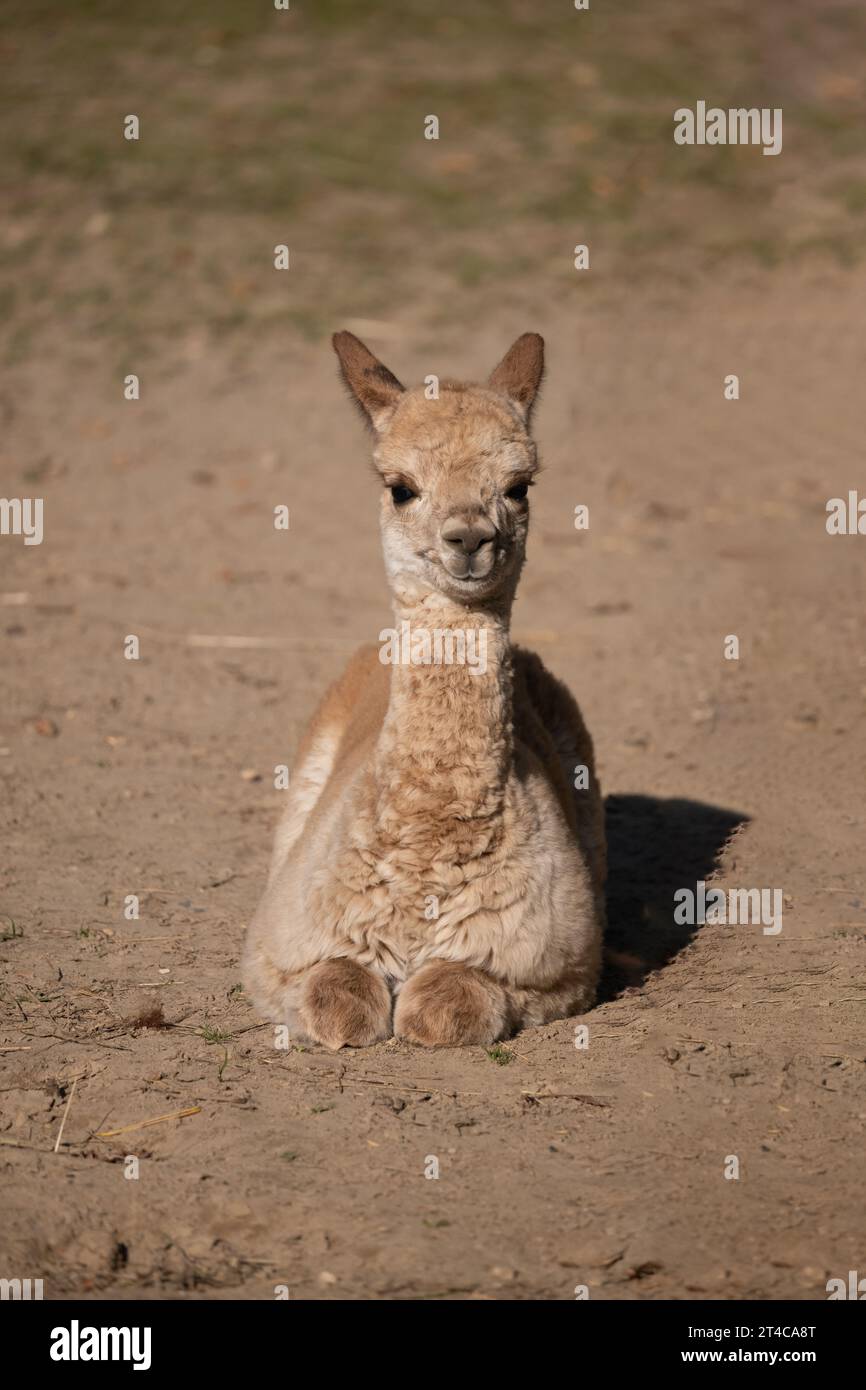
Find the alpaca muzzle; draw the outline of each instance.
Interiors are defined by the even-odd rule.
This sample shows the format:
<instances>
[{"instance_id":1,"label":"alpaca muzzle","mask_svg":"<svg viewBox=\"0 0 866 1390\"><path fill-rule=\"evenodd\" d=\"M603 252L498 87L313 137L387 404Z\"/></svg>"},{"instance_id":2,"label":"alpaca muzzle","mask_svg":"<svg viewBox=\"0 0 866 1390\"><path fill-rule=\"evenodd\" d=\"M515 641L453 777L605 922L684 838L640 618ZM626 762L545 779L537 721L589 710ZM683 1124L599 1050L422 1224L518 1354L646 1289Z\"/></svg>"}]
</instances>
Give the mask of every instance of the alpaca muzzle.
<instances>
[{"instance_id":1,"label":"alpaca muzzle","mask_svg":"<svg viewBox=\"0 0 866 1390\"><path fill-rule=\"evenodd\" d=\"M459 579L486 578L494 567L496 555L494 543L497 537L497 529L485 516L453 516L443 524L440 534L440 553L443 566L452 577Z\"/></svg>"}]
</instances>

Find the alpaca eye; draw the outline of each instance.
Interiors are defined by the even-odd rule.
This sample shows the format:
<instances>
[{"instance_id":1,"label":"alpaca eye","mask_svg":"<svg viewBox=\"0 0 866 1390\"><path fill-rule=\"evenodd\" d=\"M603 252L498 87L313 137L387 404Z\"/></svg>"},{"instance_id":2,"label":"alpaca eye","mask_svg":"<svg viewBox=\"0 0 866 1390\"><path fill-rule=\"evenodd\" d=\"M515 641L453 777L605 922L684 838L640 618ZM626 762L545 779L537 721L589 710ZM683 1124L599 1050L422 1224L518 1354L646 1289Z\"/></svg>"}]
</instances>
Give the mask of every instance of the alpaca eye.
<instances>
[{"instance_id":1,"label":"alpaca eye","mask_svg":"<svg viewBox=\"0 0 866 1390\"><path fill-rule=\"evenodd\" d=\"M511 488L506 492L506 496L510 499L516 501L521 501L526 499L528 490L528 483L520 483Z\"/></svg>"},{"instance_id":2,"label":"alpaca eye","mask_svg":"<svg viewBox=\"0 0 866 1390\"><path fill-rule=\"evenodd\" d=\"M390 488L391 495L395 505L400 506L404 505L417 496L409 487L402 485L395 485Z\"/></svg>"}]
</instances>

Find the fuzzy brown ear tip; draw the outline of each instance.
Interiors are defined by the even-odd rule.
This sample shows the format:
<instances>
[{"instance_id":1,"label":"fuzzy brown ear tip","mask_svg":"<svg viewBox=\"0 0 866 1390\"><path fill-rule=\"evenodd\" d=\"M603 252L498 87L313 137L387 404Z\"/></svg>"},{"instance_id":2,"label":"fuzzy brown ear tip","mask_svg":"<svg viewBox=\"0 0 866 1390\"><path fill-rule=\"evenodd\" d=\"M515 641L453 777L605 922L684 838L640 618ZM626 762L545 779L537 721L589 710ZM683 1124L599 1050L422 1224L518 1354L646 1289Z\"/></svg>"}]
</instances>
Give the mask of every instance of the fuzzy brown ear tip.
<instances>
[{"instance_id":1,"label":"fuzzy brown ear tip","mask_svg":"<svg viewBox=\"0 0 866 1390\"><path fill-rule=\"evenodd\" d=\"M540 334L528 331L517 338L489 378L489 385L507 397L518 409L527 425L529 421L533 403L537 395L544 372L544 341Z\"/></svg>"},{"instance_id":2,"label":"fuzzy brown ear tip","mask_svg":"<svg viewBox=\"0 0 866 1390\"><path fill-rule=\"evenodd\" d=\"M545 345L544 338L536 332L527 332L517 341L539 362L543 365L545 353Z\"/></svg>"}]
</instances>

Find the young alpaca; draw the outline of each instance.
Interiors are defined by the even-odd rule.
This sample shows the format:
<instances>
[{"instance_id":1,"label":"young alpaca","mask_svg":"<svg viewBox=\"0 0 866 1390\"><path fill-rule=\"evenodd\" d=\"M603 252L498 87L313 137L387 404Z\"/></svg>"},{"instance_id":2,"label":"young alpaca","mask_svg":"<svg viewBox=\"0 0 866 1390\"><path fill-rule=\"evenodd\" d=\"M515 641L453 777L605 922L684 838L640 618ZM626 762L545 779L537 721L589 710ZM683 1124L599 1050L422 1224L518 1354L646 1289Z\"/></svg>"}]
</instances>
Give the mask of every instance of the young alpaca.
<instances>
[{"instance_id":1,"label":"young alpaca","mask_svg":"<svg viewBox=\"0 0 866 1390\"><path fill-rule=\"evenodd\" d=\"M341 332L333 340L345 381L376 432L375 465L382 479L381 532L399 634L407 622L413 644L442 629L461 636L474 659L463 664L383 664L376 646L360 649L322 703L300 746L286 810L278 830L266 890L249 929L244 958L245 984L261 1012L303 1038L336 1049L398 1036L428 1046L490 1043L516 1029L586 1010L594 1000L600 965L606 852L601 792L594 772L592 744L574 699L533 654L510 644L509 621L528 530L527 489L538 466L528 420L543 371L543 340L533 333L518 338L484 387L441 382L438 400L402 386L353 334ZM576 767L588 769L587 789L574 790Z\"/></svg>"}]
</instances>

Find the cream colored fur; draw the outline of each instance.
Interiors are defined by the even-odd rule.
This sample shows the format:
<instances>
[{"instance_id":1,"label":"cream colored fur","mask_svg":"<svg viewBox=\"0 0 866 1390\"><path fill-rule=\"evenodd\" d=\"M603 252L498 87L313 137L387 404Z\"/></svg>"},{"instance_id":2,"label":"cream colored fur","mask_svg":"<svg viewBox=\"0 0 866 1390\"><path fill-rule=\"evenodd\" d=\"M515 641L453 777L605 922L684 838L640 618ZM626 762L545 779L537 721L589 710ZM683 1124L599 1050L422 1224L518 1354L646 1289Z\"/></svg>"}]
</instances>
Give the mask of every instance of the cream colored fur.
<instances>
[{"instance_id":1,"label":"cream colored fur","mask_svg":"<svg viewBox=\"0 0 866 1390\"><path fill-rule=\"evenodd\" d=\"M339 333L334 340L345 379L376 432L375 464L384 483L380 527L397 628L470 630L487 645L484 672L459 664L382 666L377 646L361 649L326 695L300 746L265 893L249 929L244 958L245 983L260 1011L301 1038L340 1048L397 1035L428 1045L490 1042L520 1027L584 1011L594 1000L600 965L606 864L602 799L594 768L592 744L573 698L534 655L511 645L509 616L524 555L529 509L522 492L538 468L528 421L542 371L542 339L524 334L483 387L442 383L437 401L407 390L352 335ZM574 771L588 766L590 787L574 791Z\"/></svg>"}]
</instances>

